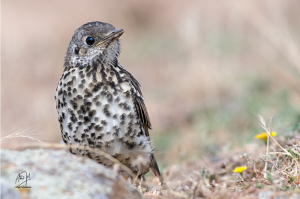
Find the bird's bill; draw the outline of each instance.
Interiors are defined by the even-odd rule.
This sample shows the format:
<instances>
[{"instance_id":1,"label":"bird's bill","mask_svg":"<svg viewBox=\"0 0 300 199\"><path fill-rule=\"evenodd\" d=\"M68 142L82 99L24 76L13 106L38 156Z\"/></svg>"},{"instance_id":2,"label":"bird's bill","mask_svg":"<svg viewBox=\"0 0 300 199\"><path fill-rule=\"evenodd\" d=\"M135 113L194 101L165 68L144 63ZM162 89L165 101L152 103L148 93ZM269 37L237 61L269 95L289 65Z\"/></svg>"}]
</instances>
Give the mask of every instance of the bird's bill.
<instances>
[{"instance_id":1,"label":"bird's bill","mask_svg":"<svg viewBox=\"0 0 300 199\"><path fill-rule=\"evenodd\" d=\"M110 43L119 38L125 31L124 29L119 29L115 30L109 35L95 45L94 47L96 47L102 44L106 43Z\"/></svg>"}]
</instances>

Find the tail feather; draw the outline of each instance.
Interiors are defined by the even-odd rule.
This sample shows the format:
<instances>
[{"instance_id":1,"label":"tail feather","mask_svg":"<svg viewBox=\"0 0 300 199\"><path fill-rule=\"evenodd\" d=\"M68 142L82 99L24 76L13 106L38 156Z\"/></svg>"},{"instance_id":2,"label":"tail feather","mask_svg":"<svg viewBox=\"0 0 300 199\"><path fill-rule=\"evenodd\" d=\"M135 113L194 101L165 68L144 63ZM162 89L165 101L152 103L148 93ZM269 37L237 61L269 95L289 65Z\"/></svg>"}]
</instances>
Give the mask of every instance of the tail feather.
<instances>
[{"instance_id":1,"label":"tail feather","mask_svg":"<svg viewBox=\"0 0 300 199\"><path fill-rule=\"evenodd\" d=\"M163 185L163 179L160 173L160 171L155 158L153 154L151 154L150 157L150 167L152 171L155 175L155 176L159 178L160 181Z\"/></svg>"}]
</instances>

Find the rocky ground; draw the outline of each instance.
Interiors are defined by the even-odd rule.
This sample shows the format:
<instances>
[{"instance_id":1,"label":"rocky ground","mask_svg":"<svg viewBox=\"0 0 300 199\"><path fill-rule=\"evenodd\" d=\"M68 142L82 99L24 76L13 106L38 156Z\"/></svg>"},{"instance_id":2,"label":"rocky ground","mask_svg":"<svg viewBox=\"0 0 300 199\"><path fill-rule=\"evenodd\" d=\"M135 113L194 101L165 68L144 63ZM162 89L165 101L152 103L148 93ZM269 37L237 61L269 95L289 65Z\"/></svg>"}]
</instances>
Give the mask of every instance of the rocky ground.
<instances>
[{"instance_id":1,"label":"rocky ground","mask_svg":"<svg viewBox=\"0 0 300 199\"><path fill-rule=\"evenodd\" d=\"M266 146L255 144L250 144L243 147L228 150L224 149L216 156L207 155L201 158L183 162L177 165L170 165L163 170L164 185L160 184L157 178L149 176L142 187L133 185L130 180L126 180L117 174L118 166L113 169L109 169L87 158L75 156L65 151L62 144L55 144L37 143L34 147L40 146L40 149L29 148L20 150L1 150L1 198L7 199L16 198L104 198L158 198L162 199L169 198L222 198L226 199L232 198L237 199L241 198L278 199L295 199L300 197L298 186L300 182L299 147L300 143L296 132L294 138L277 137L270 140L269 155L265 156ZM246 165L247 169L239 173L234 173L233 169ZM265 159L268 163L265 171Z\"/></svg>"},{"instance_id":2,"label":"rocky ground","mask_svg":"<svg viewBox=\"0 0 300 199\"><path fill-rule=\"evenodd\" d=\"M30 149L20 151L6 150L1 150L1 198L6 199L31 198L29 199L42 198L92 198L111 199L132 198L143 198L142 194L135 188L118 175L115 171L107 168L87 158L75 156L63 150ZM19 185L20 189L15 187Z\"/></svg>"}]
</instances>

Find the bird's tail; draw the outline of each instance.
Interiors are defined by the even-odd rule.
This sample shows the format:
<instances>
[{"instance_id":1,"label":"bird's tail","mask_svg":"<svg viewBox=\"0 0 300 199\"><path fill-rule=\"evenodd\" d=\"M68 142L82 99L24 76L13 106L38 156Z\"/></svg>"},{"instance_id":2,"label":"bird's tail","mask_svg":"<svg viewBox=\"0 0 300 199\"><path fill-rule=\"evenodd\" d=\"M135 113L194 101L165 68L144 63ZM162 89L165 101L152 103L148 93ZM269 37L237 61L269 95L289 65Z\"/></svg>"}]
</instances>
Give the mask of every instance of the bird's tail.
<instances>
[{"instance_id":1,"label":"bird's tail","mask_svg":"<svg viewBox=\"0 0 300 199\"><path fill-rule=\"evenodd\" d=\"M158 177L161 183L162 185L163 183L163 179L160 173L160 171L155 158L153 153L152 155L151 153L150 158L150 167L152 171L155 175L157 177Z\"/></svg>"}]
</instances>

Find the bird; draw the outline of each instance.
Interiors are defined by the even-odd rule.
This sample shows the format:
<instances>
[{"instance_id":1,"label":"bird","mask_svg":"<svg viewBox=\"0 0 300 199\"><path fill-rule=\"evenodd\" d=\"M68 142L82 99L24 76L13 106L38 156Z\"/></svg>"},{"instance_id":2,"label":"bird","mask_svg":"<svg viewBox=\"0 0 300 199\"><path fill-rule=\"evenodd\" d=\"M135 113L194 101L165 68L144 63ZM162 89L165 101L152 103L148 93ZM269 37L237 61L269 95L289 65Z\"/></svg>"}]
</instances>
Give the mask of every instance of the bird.
<instances>
[{"instance_id":1,"label":"bird","mask_svg":"<svg viewBox=\"0 0 300 199\"><path fill-rule=\"evenodd\" d=\"M76 30L69 44L64 61L63 66L64 70L56 89L55 99L62 139L69 147L69 151L74 154L88 157L107 167L113 167L114 163L112 160L98 153L94 149L98 149L114 158L131 170L136 177L145 180L145 174L151 169L154 174L161 180L161 174L154 155L154 148L148 131L153 128L152 127L139 82L133 76L133 75L121 66L118 60L119 55L121 51L119 38L126 31L123 29L117 29L112 25L108 23L97 21L84 24ZM119 169L120 173L127 178L131 176L123 169ZM87 148L81 148L77 146L82 146Z\"/></svg>"}]
</instances>

